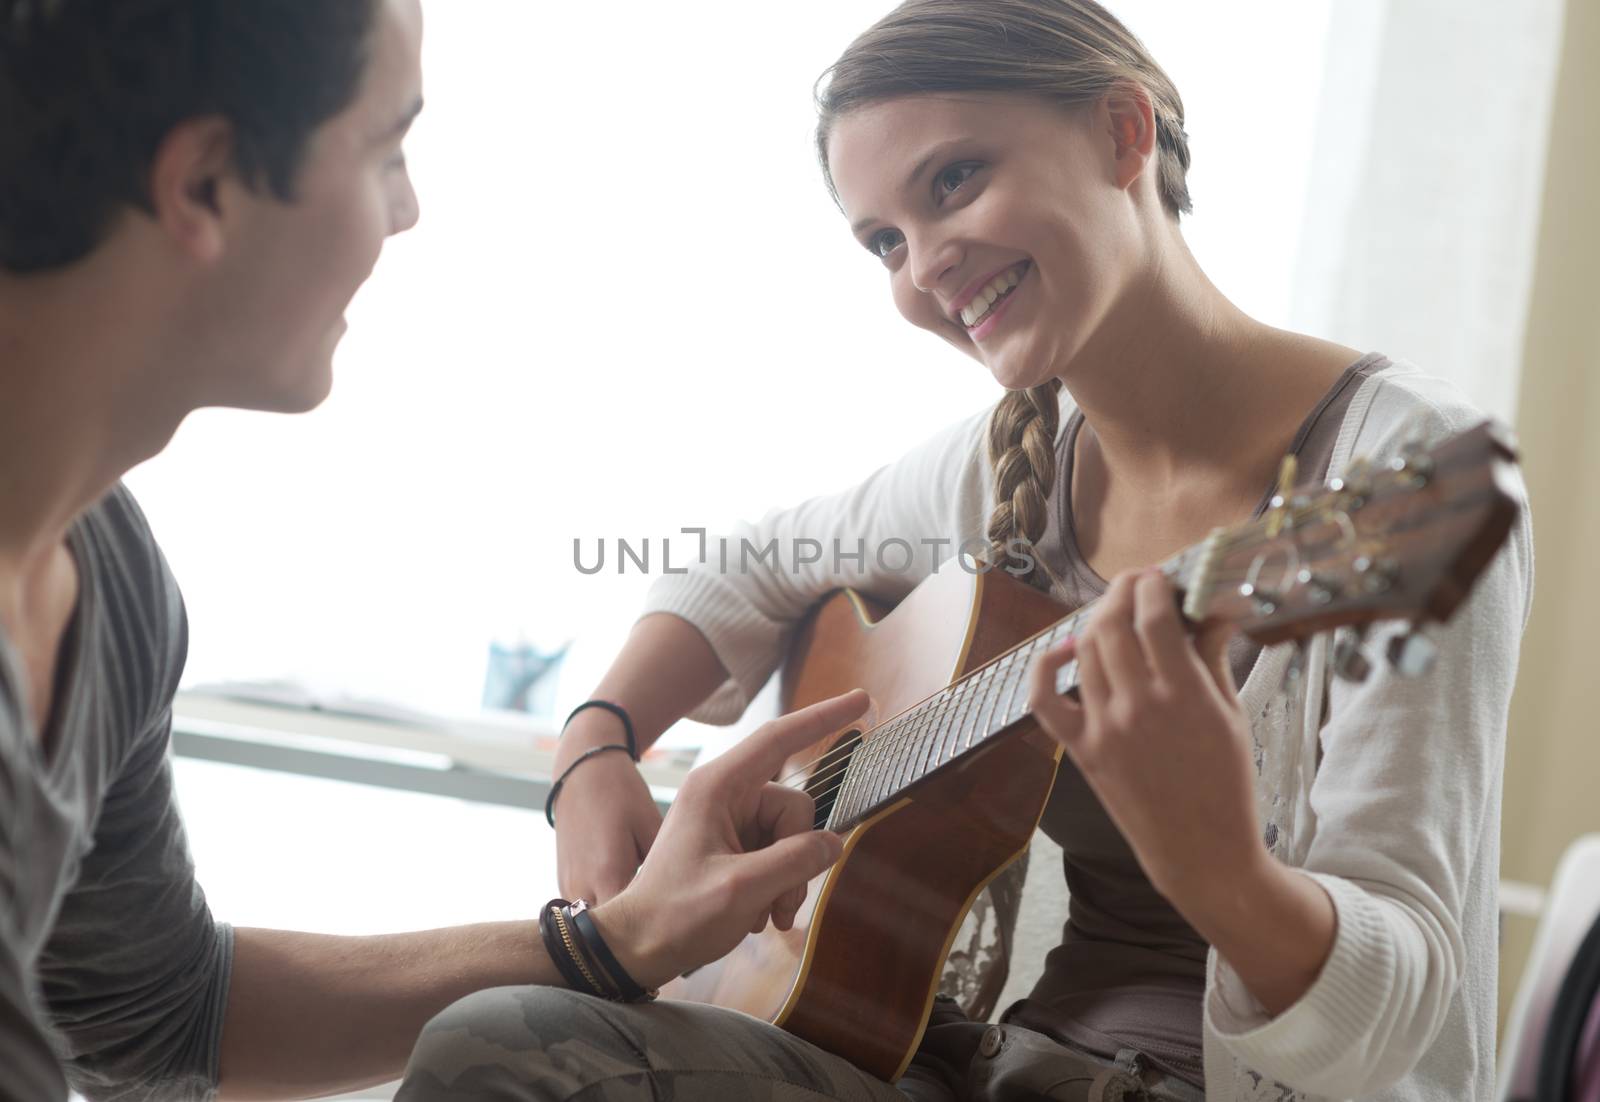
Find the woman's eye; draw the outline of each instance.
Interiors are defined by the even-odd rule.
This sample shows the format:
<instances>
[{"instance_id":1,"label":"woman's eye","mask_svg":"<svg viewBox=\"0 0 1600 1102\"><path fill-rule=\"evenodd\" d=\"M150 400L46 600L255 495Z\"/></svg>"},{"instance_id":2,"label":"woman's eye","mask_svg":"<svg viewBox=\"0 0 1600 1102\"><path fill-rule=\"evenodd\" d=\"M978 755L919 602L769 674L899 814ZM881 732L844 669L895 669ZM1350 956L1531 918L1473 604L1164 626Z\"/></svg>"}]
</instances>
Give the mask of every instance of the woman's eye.
<instances>
[{"instance_id":1,"label":"woman's eye","mask_svg":"<svg viewBox=\"0 0 1600 1102\"><path fill-rule=\"evenodd\" d=\"M964 163L951 166L939 174L936 181L938 190L941 197L957 191L961 187L975 174L979 166L973 163Z\"/></svg>"},{"instance_id":2,"label":"woman's eye","mask_svg":"<svg viewBox=\"0 0 1600 1102\"><path fill-rule=\"evenodd\" d=\"M867 248L870 252L881 259L886 258L903 243L904 239L902 234L898 230L886 229L873 235L869 240Z\"/></svg>"}]
</instances>

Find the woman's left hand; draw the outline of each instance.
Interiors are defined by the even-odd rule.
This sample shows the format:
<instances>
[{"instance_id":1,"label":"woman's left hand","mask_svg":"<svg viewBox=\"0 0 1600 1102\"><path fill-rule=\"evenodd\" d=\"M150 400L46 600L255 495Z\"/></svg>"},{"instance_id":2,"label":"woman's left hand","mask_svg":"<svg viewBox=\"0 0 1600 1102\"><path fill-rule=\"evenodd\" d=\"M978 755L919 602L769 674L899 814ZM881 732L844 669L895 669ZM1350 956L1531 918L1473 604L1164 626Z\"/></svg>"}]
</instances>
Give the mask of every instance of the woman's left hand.
<instances>
[{"instance_id":1,"label":"woman's left hand","mask_svg":"<svg viewBox=\"0 0 1600 1102\"><path fill-rule=\"evenodd\" d=\"M1041 655L1032 672L1030 706L1041 726L1061 743L1135 853L1154 886L1181 910L1204 907L1209 897L1252 870L1267 856L1255 807L1255 771L1249 723L1237 696L1227 656L1232 624L1207 625L1192 639L1180 617L1175 590L1158 570L1119 575L1098 605L1086 630ZM1059 696L1054 689L1057 671L1075 657L1079 664L1079 700Z\"/></svg>"}]
</instances>

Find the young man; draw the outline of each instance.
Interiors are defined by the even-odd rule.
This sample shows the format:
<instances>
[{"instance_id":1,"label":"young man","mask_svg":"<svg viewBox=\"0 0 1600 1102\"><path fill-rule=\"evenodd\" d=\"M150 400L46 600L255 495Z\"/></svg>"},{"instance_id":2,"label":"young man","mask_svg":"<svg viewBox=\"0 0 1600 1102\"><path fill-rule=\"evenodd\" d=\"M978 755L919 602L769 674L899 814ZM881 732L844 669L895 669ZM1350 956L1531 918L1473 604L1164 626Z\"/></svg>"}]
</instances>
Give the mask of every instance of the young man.
<instances>
[{"instance_id":1,"label":"young man","mask_svg":"<svg viewBox=\"0 0 1600 1102\"><path fill-rule=\"evenodd\" d=\"M421 103L418 0L0 0L0 498L0 1102L64 1099L68 1081L92 1098L291 1097L324 1094L397 1077L424 1022L456 999L488 986L563 982L531 920L364 939L229 928L214 921L193 876L166 759L172 700L187 645L181 596L120 476L165 445L190 410L215 405L278 411L310 410L326 396L345 309L390 236L412 227L418 213L401 146ZM728 951L750 927L791 921L805 883L838 856L839 839L810 830L809 799L767 783L786 756L861 714L866 698L854 693L780 721L689 781L638 878L592 917L626 971L646 987Z\"/></svg>"}]
</instances>

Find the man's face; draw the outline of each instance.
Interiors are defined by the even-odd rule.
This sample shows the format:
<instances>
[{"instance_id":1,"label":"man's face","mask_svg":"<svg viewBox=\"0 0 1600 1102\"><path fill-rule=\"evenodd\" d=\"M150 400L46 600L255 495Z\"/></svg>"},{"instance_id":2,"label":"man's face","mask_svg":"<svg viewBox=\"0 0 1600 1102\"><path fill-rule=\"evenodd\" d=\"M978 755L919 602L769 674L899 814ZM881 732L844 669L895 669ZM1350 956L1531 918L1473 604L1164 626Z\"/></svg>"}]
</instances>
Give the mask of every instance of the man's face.
<instances>
[{"instance_id":1,"label":"man's face","mask_svg":"<svg viewBox=\"0 0 1600 1102\"><path fill-rule=\"evenodd\" d=\"M343 112L320 127L310 138L291 202L283 203L266 190L236 189L239 211L219 282L222 298L211 318L216 345L226 350L227 367L212 366L203 403L290 412L312 409L326 397L332 385L331 355L345 330L344 310L372 271L387 238L410 229L418 219L418 206L401 146L411 122L421 108L421 12L419 0L380 0L362 91Z\"/></svg>"}]
</instances>

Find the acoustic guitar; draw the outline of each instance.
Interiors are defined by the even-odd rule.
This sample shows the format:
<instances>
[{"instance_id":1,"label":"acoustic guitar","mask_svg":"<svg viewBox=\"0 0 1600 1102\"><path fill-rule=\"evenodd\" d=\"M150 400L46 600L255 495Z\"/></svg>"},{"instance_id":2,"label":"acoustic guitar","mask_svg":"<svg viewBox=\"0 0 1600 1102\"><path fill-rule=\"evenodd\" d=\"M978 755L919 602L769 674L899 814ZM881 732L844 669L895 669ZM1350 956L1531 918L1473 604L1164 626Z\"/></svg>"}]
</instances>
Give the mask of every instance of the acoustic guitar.
<instances>
[{"instance_id":1,"label":"acoustic guitar","mask_svg":"<svg viewBox=\"0 0 1600 1102\"><path fill-rule=\"evenodd\" d=\"M890 610L851 590L840 590L816 606L798 631L780 678L785 712L863 686L873 698L870 714L793 759L779 777L813 795L818 824L846 835L843 858L814 882L792 930L751 934L728 956L667 985L663 996L724 1006L768 1020L890 1082L900 1076L919 1044L952 940L979 891L1026 848L1047 805L1060 749L1029 717L1027 672L1034 657L1085 623L1093 605L1072 612L1002 571L958 567L952 560ZM1493 424L1484 424L1427 451L1416 445L1382 468L1359 462L1327 485L1294 492L1291 463L1266 514L1252 522L1221 530L1164 564L1191 623L1227 619L1263 646L1302 639L1339 627L1405 619L1414 630L1391 641L1388 658L1408 676L1424 673L1431 652L1424 626L1449 619L1504 541L1521 506L1513 488L1514 449ZM1341 676L1363 678L1371 669L1363 647L1342 632L1331 663ZM1075 662L1058 674L1058 692L1076 691Z\"/></svg>"}]
</instances>

